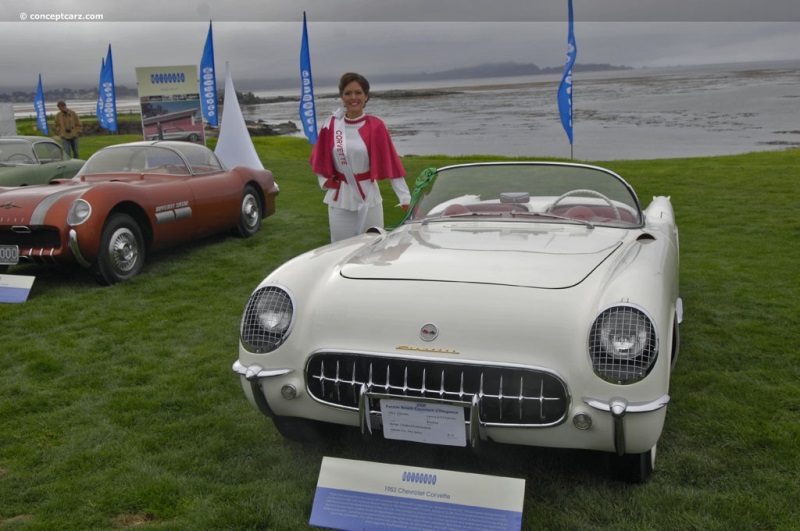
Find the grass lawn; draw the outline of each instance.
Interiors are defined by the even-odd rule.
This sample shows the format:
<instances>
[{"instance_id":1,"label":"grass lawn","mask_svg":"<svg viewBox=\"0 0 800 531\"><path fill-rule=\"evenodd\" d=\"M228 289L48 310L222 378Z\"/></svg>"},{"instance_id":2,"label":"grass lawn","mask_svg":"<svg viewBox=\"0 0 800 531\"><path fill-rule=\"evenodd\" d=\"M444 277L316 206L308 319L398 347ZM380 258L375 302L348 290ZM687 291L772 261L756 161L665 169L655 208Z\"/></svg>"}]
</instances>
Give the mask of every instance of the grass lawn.
<instances>
[{"instance_id":1,"label":"grass lawn","mask_svg":"<svg viewBox=\"0 0 800 531\"><path fill-rule=\"evenodd\" d=\"M141 275L128 283L100 288L89 273L78 268L19 266L9 272L37 276L27 303L0 306L0 529L254 529L291 530L307 528L322 456L429 467L526 479L523 529L793 529L800 523L800 353L800 214L800 149L725 157L600 163L627 178L645 206L654 195L671 195L681 233L681 290L685 309L681 357L673 375L670 404L652 481L639 487L615 482L606 478L601 456L595 453L488 445L481 456L449 447L425 447L393 441L362 442L356 433L347 432L325 444L305 446L283 441L271 423L247 403L231 367L237 356L239 318L251 291L266 274L288 259L328 242L327 213L307 160L311 147L302 139L273 137L253 139L260 156L281 186L277 211L250 240L224 236L152 256ZM408 157L403 160L411 180L424 168L477 158ZM141 138L111 135L81 138L82 157L108 144ZM390 189L384 191L387 225L400 216Z\"/></svg>"}]
</instances>

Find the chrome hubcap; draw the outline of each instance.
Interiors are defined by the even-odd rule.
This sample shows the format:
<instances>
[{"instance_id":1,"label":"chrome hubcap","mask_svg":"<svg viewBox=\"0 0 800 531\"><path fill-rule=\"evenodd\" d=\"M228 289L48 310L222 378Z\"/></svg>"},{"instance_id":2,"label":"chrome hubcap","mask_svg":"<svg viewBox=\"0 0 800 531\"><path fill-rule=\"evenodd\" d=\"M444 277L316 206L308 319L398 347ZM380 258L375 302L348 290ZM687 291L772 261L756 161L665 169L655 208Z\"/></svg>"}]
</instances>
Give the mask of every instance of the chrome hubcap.
<instances>
[{"instance_id":1,"label":"chrome hubcap","mask_svg":"<svg viewBox=\"0 0 800 531\"><path fill-rule=\"evenodd\" d=\"M134 235L128 228L119 228L111 237L108 250L111 263L116 272L124 274L132 270L136 264L139 254L138 244Z\"/></svg>"},{"instance_id":2,"label":"chrome hubcap","mask_svg":"<svg viewBox=\"0 0 800 531\"><path fill-rule=\"evenodd\" d=\"M248 194L244 199L242 203L242 218L247 226L251 228L255 227L258 221L259 214L255 197Z\"/></svg>"}]
</instances>

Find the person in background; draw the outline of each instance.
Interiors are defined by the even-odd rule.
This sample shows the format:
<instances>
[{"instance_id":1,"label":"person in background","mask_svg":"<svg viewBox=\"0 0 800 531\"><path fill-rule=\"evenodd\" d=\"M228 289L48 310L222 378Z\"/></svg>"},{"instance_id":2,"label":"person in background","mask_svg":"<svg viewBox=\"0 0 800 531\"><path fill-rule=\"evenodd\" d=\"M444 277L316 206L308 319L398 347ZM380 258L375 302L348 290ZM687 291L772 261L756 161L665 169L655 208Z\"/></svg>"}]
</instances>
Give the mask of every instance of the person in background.
<instances>
[{"instance_id":1,"label":"person in background","mask_svg":"<svg viewBox=\"0 0 800 531\"><path fill-rule=\"evenodd\" d=\"M57 106L59 110L55 117L55 122L54 131L55 135L61 138L62 144L67 154L74 158L79 158L78 147L78 138L82 132L82 124L77 114L73 110L69 109L64 101L58 101Z\"/></svg>"},{"instance_id":2,"label":"person in background","mask_svg":"<svg viewBox=\"0 0 800 531\"><path fill-rule=\"evenodd\" d=\"M344 108L337 109L324 123L310 157L312 170L317 176L321 187L325 192L324 202L328 206L331 241L336 242L365 232L367 228L374 226L384 227L383 205L378 180L389 179L401 207L407 210L411 197L405 178L405 171L384 122L376 117L365 114L365 106L369 99L370 85L366 78L360 74L349 72L340 77L339 92Z\"/></svg>"}]
</instances>

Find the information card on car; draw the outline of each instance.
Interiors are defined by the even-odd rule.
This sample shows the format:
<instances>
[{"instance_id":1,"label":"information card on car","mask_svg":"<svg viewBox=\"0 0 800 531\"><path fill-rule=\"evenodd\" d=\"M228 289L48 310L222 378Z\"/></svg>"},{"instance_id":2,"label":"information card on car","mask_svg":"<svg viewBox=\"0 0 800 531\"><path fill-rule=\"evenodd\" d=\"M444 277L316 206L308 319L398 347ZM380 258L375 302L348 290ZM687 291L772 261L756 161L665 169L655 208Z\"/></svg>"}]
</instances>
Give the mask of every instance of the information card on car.
<instances>
[{"instance_id":1,"label":"information card on car","mask_svg":"<svg viewBox=\"0 0 800 531\"><path fill-rule=\"evenodd\" d=\"M383 425L384 438L435 444L457 446L466 446L464 407L430 403L382 399L380 403Z\"/></svg>"}]
</instances>

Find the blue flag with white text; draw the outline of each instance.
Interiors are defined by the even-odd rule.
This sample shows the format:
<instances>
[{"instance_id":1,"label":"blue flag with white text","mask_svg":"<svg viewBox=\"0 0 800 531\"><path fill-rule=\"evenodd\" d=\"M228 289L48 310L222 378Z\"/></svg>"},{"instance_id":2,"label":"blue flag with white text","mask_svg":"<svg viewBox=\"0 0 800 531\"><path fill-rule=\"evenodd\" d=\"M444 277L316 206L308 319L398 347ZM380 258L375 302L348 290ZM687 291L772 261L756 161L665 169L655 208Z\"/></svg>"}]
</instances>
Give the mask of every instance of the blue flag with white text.
<instances>
[{"instance_id":1,"label":"blue flag with white text","mask_svg":"<svg viewBox=\"0 0 800 531\"><path fill-rule=\"evenodd\" d=\"M572 100L573 76L572 69L575 62L577 50L575 41L574 32L573 13L572 0L568 0L568 14L569 18L568 27L568 46L565 67L563 77L558 90L558 103L561 120L563 126L569 139L570 145L573 145L573 104Z\"/></svg>"},{"instance_id":2,"label":"blue flag with white text","mask_svg":"<svg viewBox=\"0 0 800 531\"><path fill-rule=\"evenodd\" d=\"M200 66L201 80L200 78L201 88L202 111L204 117L208 124L214 127L218 127L217 93L214 57L212 26L210 21L209 28Z\"/></svg>"},{"instance_id":3,"label":"blue flag with white text","mask_svg":"<svg viewBox=\"0 0 800 531\"><path fill-rule=\"evenodd\" d=\"M101 71L99 90L98 109L98 120L101 126L111 131L117 131L117 123L116 102L112 52L111 45L109 45L107 55Z\"/></svg>"},{"instance_id":4,"label":"blue flag with white text","mask_svg":"<svg viewBox=\"0 0 800 531\"><path fill-rule=\"evenodd\" d=\"M42 85L41 74L39 74L38 86L36 95L34 101L34 106L37 118L37 125L44 135L49 135L49 130L48 126Z\"/></svg>"},{"instance_id":5,"label":"blue flag with white text","mask_svg":"<svg viewBox=\"0 0 800 531\"><path fill-rule=\"evenodd\" d=\"M300 64L301 78L301 92L299 108L299 113L304 132L310 144L315 144L317 140L317 130L316 115L311 68L306 20L306 16L304 11L303 20L303 30L301 48Z\"/></svg>"}]
</instances>

